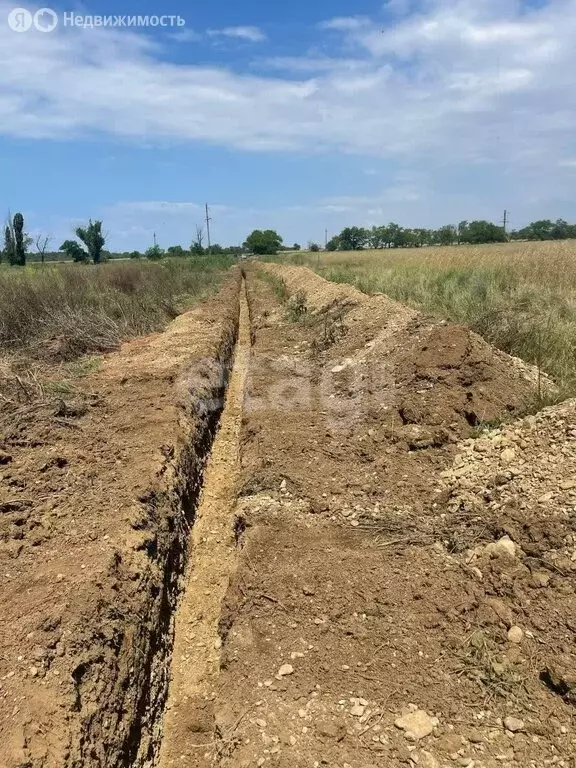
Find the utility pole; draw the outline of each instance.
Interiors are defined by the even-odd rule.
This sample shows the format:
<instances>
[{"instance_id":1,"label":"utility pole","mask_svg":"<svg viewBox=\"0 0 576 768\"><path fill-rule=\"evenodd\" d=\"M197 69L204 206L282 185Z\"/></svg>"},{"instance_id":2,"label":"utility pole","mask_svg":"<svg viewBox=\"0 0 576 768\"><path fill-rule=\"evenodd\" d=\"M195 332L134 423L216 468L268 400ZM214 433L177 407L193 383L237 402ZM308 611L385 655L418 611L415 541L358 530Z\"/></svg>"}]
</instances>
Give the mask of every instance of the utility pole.
<instances>
[{"instance_id":1,"label":"utility pole","mask_svg":"<svg viewBox=\"0 0 576 768\"><path fill-rule=\"evenodd\" d=\"M211 252L211 242L210 227L210 223L211 219L209 213L209 207L207 202L205 205L206 217L207 239L207 244L208 254L212 253Z\"/></svg>"},{"instance_id":2,"label":"utility pole","mask_svg":"<svg viewBox=\"0 0 576 768\"><path fill-rule=\"evenodd\" d=\"M507 232L508 216L508 212L506 209L504 212L503 221L503 225L504 233L506 236Z\"/></svg>"},{"instance_id":3,"label":"utility pole","mask_svg":"<svg viewBox=\"0 0 576 768\"><path fill-rule=\"evenodd\" d=\"M325 229L325 249L327 249L328 239L328 229Z\"/></svg>"},{"instance_id":4,"label":"utility pole","mask_svg":"<svg viewBox=\"0 0 576 768\"><path fill-rule=\"evenodd\" d=\"M157 241L156 232L154 232L153 235L154 244L154 248L158 247L157 246Z\"/></svg>"}]
</instances>

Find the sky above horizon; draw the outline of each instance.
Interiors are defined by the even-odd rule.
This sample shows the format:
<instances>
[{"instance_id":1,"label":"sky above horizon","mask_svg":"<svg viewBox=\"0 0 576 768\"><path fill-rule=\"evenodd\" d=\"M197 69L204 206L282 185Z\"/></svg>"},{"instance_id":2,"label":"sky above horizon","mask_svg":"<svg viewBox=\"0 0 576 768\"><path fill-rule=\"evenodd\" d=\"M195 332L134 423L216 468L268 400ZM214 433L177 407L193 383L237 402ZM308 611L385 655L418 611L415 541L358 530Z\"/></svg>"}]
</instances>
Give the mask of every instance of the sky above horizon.
<instances>
[{"instance_id":1,"label":"sky above horizon","mask_svg":"<svg viewBox=\"0 0 576 768\"><path fill-rule=\"evenodd\" d=\"M0 212L23 211L28 232L50 234L55 248L88 218L103 219L110 250L146 249L156 231L160 245L189 244L202 221L204 202L211 204L213 242L239 244L253 228L276 228L287 243L324 240L325 228L332 235L348 225L368 226L395 221L404 226L434 227L467 219L501 220L505 208L510 211L511 228L519 228L535 218L564 218L576 222L576 101L573 80L576 67L576 0L322 0L281 3L224 0L206 5L175 0L170 6L150 0L121 0L50 5L61 17L55 30L14 32L6 20L17 4L0 2ZM187 25L173 28L64 28L63 12L87 15L179 14ZM34 13L40 6L21 5Z\"/></svg>"}]
</instances>

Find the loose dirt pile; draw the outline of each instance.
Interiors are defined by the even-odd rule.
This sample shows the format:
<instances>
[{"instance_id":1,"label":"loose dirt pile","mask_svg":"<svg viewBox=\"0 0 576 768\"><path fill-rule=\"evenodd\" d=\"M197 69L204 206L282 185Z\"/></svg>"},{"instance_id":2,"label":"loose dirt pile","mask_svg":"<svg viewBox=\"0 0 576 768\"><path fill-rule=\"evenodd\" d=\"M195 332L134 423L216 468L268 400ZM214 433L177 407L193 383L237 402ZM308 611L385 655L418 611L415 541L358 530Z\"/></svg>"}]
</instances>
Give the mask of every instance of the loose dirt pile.
<instances>
[{"instance_id":1,"label":"loose dirt pile","mask_svg":"<svg viewBox=\"0 0 576 768\"><path fill-rule=\"evenodd\" d=\"M251 270L248 280L254 339L242 454L244 495L239 505L243 531L239 567L228 594L221 624L222 676L198 714L192 746L182 754L185 765L255 766L428 766L568 766L574 746L571 705L560 693L571 672L550 669L556 688L539 679L549 664L547 627L557 621L560 635L567 630L567 608L538 601L539 630L519 609L515 589L516 572L525 566L499 526L480 531L452 497L447 482L462 439L472 435L484 419L507 418L535 397L534 371L495 351L468 330L438 324L381 297L366 297L347 287L327 284L307 271L268 267L263 278ZM489 565L468 563L467 548L489 544ZM573 589L569 574L562 588ZM462 529L477 538L466 542Z\"/></svg>"},{"instance_id":2,"label":"loose dirt pile","mask_svg":"<svg viewBox=\"0 0 576 768\"><path fill-rule=\"evenodd\" d=\"M204 461L218 415L237 328L239 272L216 297L177 319L165 333L128 343L120 351L103 358L100 369L85 378L74 395L32 397L25 383L3 388L9 395L0 412L0 597L2 608L0 636L0 765L4 768L112 767L149 765L158 749L160 719L167 690L174 614Z\"/></svg>"}]
</instances>

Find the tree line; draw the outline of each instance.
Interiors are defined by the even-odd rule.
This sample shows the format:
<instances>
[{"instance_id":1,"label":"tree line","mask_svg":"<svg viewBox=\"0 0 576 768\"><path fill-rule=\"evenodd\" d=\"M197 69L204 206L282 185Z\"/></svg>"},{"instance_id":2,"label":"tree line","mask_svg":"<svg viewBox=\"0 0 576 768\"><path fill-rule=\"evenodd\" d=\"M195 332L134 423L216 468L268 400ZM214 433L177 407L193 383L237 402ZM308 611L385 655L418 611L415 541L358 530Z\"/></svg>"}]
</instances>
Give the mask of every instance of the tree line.
<instances>
[{"instance_id":1,"label":"tree line","mask_svg":"<svg viewBox=\"0 0 576 768\"><path fill-rule=\"evenodd\" d=\"M263 255L302 249L300 245L285 246L282 237L274 230L254 230L240 246L224 247L218 244L205 245L204 229L196 226L196 235L188 249L176 244L164 249L156 243L143 252L137 250L114 254L105 250L106 236L102 230L102 221L96 220L75 229L76 240L66 239L57 252L49 250L50 236L39 235L34 239L26 233L23 214L8 216L4 232L4 247L0 251L0 260L14 266L24 266L28 260L45 262L65 259L79 263L92 262L96 264L115 258L160 260L166 257L180 258L194 256L217 255L238 257L245 254ZM499 243L514 240L544 241L576 238L576 224L570 224L561 218L557 220L538 220L521 229L507 234L504 228L484 220L459 222L458 226L446 225L438 229L406 228L395 223L367 228L353 226L344 228L340 233L329 240L326 246L327 251L420 247L440 245ZM321 251L319 244L310 242L307 247L312 251Z\"/></svg>"},{"instance_id":2,"label":"tree line","mask_svg":"<svg viewBox=\"0 0 576 768\"><path fill-rule=\"evenodd\" d=\"M437 229L415 228L405 228L395 223L370 228L347 227L327 242L327 251L344 250L360 250L366 248L376 249L410 247L420 247L436 245L475 244L506 242L510 240L555 240L576 238L576 225L571 225L559 218L556 222L549 220L536 221L521 229L507 234L504 228L485 220L463 221L456 226L446 225Z\"/></svg>"}]
</instances>

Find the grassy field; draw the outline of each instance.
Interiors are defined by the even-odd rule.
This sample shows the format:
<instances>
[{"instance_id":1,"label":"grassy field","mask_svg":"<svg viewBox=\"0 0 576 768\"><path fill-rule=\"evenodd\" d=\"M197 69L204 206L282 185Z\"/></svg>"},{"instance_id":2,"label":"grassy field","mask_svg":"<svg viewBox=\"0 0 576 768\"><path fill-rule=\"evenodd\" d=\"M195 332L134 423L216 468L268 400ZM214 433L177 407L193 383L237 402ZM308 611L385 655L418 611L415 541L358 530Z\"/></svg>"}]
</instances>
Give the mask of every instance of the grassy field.
<instances>
[{"instance_id":1,"label":"grassy field","mask_svg":"<svg viewBox=\"0 0 576 768\"><path fill-rule=\"evenodd\" d=\"M227 257L203 257L199 259L168 259L158 263L144 262L107 263L99 266L73 264L34 266L24 268L0 267L0 349L9 354L21 354L27 358L50 359L73 359L84 354L112 350L123 340L161 329L173 318L203 296L217 289L226 270L234 260Z\"/></svg>"},{"instance_id":2,"label":"grassy field","mask_svg":"<svg viewBox=\"0 0 576 768\"><path fill-rule=\"evenodd\" d=\"M541 367L555 379L562 389L562 396L576 396L576 240L568 241L533 243L515 243L481 246L446 247L349 253L296 254L290 257L290 262L307 264L330 280L351 283L366 292L382 292L397 300L468 325L496 346Z\"/></svg>"}]
</instances>

